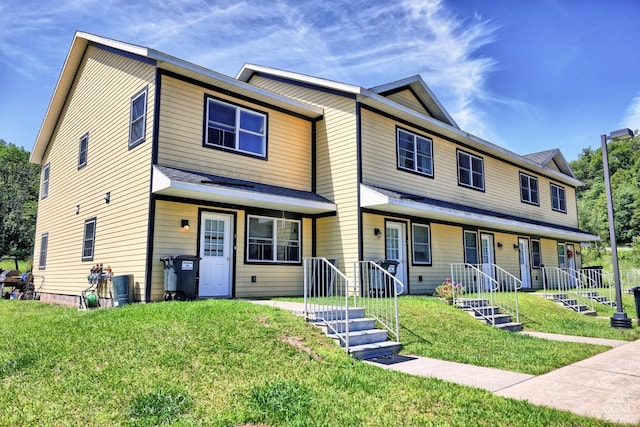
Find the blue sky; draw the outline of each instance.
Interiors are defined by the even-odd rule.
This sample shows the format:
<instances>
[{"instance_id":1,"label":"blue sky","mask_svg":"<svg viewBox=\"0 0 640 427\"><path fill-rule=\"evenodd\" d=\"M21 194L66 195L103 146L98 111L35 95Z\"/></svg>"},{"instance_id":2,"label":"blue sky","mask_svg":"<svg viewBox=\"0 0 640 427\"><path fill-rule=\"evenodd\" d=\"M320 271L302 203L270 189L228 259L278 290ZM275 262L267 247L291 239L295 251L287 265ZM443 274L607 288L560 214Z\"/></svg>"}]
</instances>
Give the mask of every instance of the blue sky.
<instances>
[{"instance_id":1,"label":"blue sky","mask_svg":"<svg viewBox=\"0 0 640 427\"><path fill-rule=\"evenodd\" d=\"M463 130L520 154L560 147L567 160L575 160L584 147L599 147L599 135L624 127L640 130L640 58L637 48L640 37L640 1L636 0L343 0L309 1L305 0L247 1L209 0L64 0L32 2L21 0L0 0L0 138L31 151L76 29L152 48L234 77L245 62L303 73L369 88L419 73Z\"/></svg>"}]
</instances>

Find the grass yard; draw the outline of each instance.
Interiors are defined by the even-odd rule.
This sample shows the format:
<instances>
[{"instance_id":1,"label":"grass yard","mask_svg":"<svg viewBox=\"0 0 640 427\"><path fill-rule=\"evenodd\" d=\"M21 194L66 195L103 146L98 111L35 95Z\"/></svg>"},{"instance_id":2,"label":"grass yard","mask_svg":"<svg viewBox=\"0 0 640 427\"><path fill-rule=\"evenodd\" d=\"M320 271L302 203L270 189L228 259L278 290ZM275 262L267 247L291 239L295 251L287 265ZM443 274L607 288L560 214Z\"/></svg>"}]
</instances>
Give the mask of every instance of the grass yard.
<instances>
[{"instance_id":1,"label":"grass yard","mask_svg":"<svg viewBox=\"0 0 640 427\"><path fill-rule=\"evenodd\" d=\"M637 326L637 322L634 320L632 329L619 329L610 327L610 318L615 310L602 304L594 303L598 317L581 315L556 303L544 299L540 293L519 293L520 319L526 329L542 332L623 340L633 340L640 339L640 330ZM623 305L628 316L632 319L636 318L633 296L629 295L623 295Z\"/></svg>"},{"instance_id":2,"label":"grass yard","mask_svg":"<svg viewBox=\"0 0 640 427\"><path fill-rule=\"evenodd\" d=\"M30 301L0 300L0 425L23 426L112 425L301 426L421 426L433 425L522 426L541 425L581 426L612 425L601 421L494 396L488 392L427 378L420 378L381 369L353 360L313 327L288 312L241 301L211 300L186 303L176 302L129 306L87 312ZM415 346L419 336L437 346L445 334L425 336L431 328L430 322L413 321L411 327L416 336L407 338ZM441 308L435 300L413 298L402 303L404 307L415 309L419 318L421 310L437 311ZM468 341L468 349L485 344Z\"/></svg>"},{"instance_id":3,"label":"grass yard","mask_svg":"<svg viewBox=\"0 0 640 427\"><path fill-rule=\"evenodd\" d=\"M401 332L401 339L404 345L403 353L412 354L439 359L490 367L538 375L586 358L609 349L608 347L544 340L520 334L502 331L484 324L463 311L447 304L437 298L413 296L399 297ZM559 313L559 319L572 313ZM521 316L525 310L521 308Z\"/></svg>"}]
</instances>

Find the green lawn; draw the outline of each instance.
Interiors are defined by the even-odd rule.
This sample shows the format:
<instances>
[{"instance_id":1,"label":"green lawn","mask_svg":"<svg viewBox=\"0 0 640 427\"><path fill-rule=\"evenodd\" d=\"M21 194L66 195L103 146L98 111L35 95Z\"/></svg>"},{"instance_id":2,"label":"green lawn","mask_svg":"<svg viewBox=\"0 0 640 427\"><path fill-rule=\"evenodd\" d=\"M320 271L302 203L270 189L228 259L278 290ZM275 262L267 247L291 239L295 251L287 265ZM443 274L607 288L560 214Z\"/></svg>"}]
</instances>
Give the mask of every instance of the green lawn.
<instances>
[{"instance_id":1,"label":"green lawn","mask_svg":"<svg viewBox=\"0 0 640 427\"><path fill-rule=\"evenodd\" d=\"M615 310L602 304L595 303L594 307L597 312L598 317L587 316L579 314L556 303L544 299L540 293L519 293L520 319L526 329L543 332L582 336L624 340L633 340L640 339L640 329L634 320L632 329L619 329L610 327L610 318ZM629 295L623 295L623 305L628 317L636 319L635 307L631 312L631 307L634 307L633 296Z\"/></svg>"},{"instance_id":2,"label":"green lawn","mask_svg":"<svg viewBox=\"0 0 640 427\"><path fill-rule=\"evenodd\" d=\"M544 340L520 334L502 331L484 324L463 311L432 297L406 296L399 299L401 331L401 340L404 345L403 353L521 372L537 375L572 363L609 349L608 347L585 344ZM572 314L560 312L558 318ZM526 311L521 307L521 316Z\"/></svg>"},{"instance_id":3,"label":"green lawn","mask_svg":"<svg viewBox=\"0 0 640 427\"><path fill-rule=\"evenodd\" d=\"M288 312L241 301L215 300L130 305L116 309L104 309L85 312L32 301L0 300L0 425L23 426L112 425L295 426L407 426L442 425L514 426L549 425L582 426L611 424L517 401L497 397L488 392L428 378L420 378L385 370L351 359L315 328ZM419 331L414 321L413 338L405 331L410 347L422 339L438 345L444 334L426 337L429 327ZM437 301L414 298L408 306L423 307L433 311L441 308ZM478 347L478 342L469 342L468 348Z\"/></svg>"}]
</instances>

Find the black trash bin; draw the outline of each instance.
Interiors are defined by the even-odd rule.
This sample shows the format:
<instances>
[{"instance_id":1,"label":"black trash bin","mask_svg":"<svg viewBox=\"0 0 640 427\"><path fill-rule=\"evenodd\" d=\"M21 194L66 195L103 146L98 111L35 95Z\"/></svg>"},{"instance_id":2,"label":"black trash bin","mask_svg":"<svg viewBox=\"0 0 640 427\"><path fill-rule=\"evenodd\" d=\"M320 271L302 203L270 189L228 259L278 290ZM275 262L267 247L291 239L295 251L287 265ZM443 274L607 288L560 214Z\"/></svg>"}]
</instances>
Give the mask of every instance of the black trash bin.
<instances>
[{"instance_id":1,"label":"black trash bin","mask_svg":"<svg viewBox=\"0 0 640 427\"><path fill-rule=\"evenodd\" d=\"M181 301L188 300L194 300L197 296L197 290L196 286L198 275L199 261L199 257L188 255L177 255L173 256L162 257L160 260L164 262L164 300L177 300Z\"/></svg>"},{"instance_id":2,"label":"black trash bin","mask_svg":"<svg viewBox=\"0 0 640 427\"><path fill-rule=\"evenodd\" d=\"M389 297L394 296L393 287L395 282L388 276L378 271L372 271L372 275L369 292L370 296ZM395 260L384 259L375 262L381 267L393 276L395 276L399 262Z\"/></svg>"},{"instance_id":3,"label":"black trash bin","mask_svg":"<svg viewBox=\"0 0 640 427\"><path fill-rule=\"evenodd\" d=\"M636 312L637 318L640 323L640 286L638 286L633 288L632 287L632 291L634 296Z\"/></svg>"},{"instance_id":4,"label":"black trash bin","mask_svg":"<svg viewBox=\"0 0 640 427\"><path fill-rule=\"evenodd\" d=\"M134 276L131 274L127 275L116 275L112 277L112 305L115 307L119 307L127 304L133 301L133 294Z\"/></svg>"}]
</instances>

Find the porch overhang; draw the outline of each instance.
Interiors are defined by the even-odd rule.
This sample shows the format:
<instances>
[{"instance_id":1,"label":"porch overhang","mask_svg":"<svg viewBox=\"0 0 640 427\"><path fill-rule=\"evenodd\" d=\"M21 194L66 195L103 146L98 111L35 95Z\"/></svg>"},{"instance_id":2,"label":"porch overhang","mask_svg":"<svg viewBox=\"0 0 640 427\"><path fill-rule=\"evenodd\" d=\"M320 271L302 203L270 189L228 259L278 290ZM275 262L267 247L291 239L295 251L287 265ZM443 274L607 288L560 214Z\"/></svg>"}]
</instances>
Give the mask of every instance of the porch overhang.
<instances>
[{"instance_id":1,"label":"porch overhang","mask_svg":"<svg viewBox=\"0 0 640 427\"><path fill-rule=\"evenodd\" d=\"M156 195L211 202L223 204L293 212L311 215L331 213L336 211L336 205L330 201L312 192L298 190L207 174L199 172L154 165L153 170L153 178L152 193Z\"/></svg>"},{"instance_id":2,"label":"porch overhang","mask_svg":"<svg viewBox=\"0 0 640 427\"><path fill-rule=\"evenodd\" d=\"M553 224L491 211L394 191L373 186L360 184L360 207L385 212L426 218L449 223L455 223L490 229L502 230L519 234L538 236L563 240L584 242L601 240L598 236L574 228L558 226Z\"/></svg>"}]
</instances>

